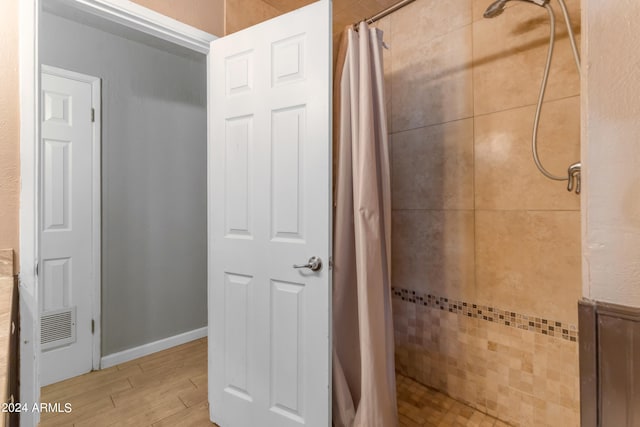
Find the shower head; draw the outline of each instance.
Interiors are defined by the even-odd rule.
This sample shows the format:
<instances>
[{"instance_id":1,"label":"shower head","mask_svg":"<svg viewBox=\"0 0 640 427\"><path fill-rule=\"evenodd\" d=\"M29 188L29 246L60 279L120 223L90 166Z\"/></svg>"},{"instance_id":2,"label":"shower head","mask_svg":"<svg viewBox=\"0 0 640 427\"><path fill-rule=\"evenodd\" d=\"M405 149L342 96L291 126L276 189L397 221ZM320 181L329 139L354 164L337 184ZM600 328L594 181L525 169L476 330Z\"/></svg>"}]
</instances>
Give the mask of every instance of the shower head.
<instances>
[{"instance_id":1,"label":"shower head","mask_svg":"<svg viewBox=\"0 0 640 427\"><path fill-rule=\"evenodd\" d=\"M497 0L491 4L486 10L484 13L484 18L494 18L502 14L504 10L506 3L510 0Z\"/></svg>"},{"instance_id":2,"label":"shower head","mask_svg":"<svg viewBox=\"0 0 640 427\"><path fill-rule=\"evenodd\" d=\"M507 3L513 0L496 0L488 7L484 13L484 18L494 18L502 14L505 8ZM543 7L550 1L548 0L517 0L519 1L523 1L528 3L532 3L537 5Z\"/></svg>"}]
</instances>

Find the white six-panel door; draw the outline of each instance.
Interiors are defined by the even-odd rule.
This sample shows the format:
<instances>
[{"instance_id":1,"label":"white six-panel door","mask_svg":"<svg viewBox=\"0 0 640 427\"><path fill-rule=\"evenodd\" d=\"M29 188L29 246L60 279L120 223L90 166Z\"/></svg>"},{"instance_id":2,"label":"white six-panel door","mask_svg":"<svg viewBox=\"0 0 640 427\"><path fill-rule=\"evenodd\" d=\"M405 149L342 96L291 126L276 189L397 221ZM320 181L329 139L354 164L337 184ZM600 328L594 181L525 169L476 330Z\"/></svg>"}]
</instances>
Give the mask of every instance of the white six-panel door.
<instances>
[{"instance_id":1,"label":"white six-panel door","mask_svg":"<svg viewBox=\"0 0 640 427\"><path fill-rule=\"evenodd\" d=\"M330 272L329 267L331 228L331 2L324 0L213 42L209 57L210 123L209 157L209 395L211 418L222 427L245 427L330 426ZM294 269L293 264L306 264L311 256L319 257L323 265L317 272L307 268Z\"/></svg>"},{"instance_id":2,"label":"white six-panel door","mask_svg":"<svg viewBox=\"0 0 640 427\"><path fill-rule=\"evenodd\" d=\"M40 256L38 266L41 308L41 346L42 350L40 382L42 386L91 371L94 366L94 338L92 328L100 259L95 255L99 240L99 182L96 183L99 154L95 145L95 123L92 117L92 109L99 93L99 80L88 76L43 66L41 81L41 187Z\"/></svg>"}]
</instances>

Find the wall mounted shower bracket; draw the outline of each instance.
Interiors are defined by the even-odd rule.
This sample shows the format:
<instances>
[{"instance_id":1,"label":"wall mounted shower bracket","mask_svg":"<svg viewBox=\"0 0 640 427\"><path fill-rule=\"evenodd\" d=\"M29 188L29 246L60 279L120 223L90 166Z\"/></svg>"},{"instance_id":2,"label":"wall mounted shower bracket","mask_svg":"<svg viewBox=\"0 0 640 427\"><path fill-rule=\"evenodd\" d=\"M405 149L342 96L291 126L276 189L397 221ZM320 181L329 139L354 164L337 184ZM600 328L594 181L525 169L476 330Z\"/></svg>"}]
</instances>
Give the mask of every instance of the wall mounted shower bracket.
<instances>
[{"instance_id":1,"label":"wall mounted shower bracket","mask_svg":"<svg viewBox=\"0 0 640 427\"><path fill-rule=\"evenodd\" d=\"M581 189L581 162L577 162L569 166L568 171L568 182L567 191L572 192L575 185L575 193L580 195Z\"/></svg>"}]
</instances>

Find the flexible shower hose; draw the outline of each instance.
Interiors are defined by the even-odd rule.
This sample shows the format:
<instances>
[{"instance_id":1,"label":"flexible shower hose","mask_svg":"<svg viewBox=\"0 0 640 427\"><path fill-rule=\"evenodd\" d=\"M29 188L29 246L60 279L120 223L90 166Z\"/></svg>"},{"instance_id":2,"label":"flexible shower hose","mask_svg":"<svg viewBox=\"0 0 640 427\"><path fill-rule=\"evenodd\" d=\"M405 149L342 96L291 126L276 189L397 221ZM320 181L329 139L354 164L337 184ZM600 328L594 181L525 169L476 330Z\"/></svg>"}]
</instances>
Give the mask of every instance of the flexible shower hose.
<instances>
[{"instance_id":1,"label":"flexible shower hose","mask_svg":"<svg viewBox=\"0 0 640 427\"><path fill-rule=\"evenodd\" d=\"M540 118L548 81L555 43L555 15L551 6L547 2L544 6L549 15L550 21L550 32L549 45L546 64L543 75L534 121L532 140L532 148L534 161L537 167L543 175L550 179L558 181L565 181L570 178L567 176L556 176L546 170L539 159L537 143ZM581 73L580 58L566 5L564 0L558 0L562 10L566 24L574 59L579 73Z\"/></svg>"}]
</instances>

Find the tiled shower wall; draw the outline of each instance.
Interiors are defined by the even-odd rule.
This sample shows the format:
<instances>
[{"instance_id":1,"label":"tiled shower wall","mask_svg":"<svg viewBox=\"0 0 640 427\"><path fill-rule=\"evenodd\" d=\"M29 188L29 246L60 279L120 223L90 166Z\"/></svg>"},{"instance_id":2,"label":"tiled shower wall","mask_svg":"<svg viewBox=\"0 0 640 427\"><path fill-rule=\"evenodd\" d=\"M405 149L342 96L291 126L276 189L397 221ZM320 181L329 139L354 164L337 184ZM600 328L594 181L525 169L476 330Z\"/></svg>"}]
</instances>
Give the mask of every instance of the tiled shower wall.
<instances>
[{"instance_id":1,"label":"tiled shower wall","mask_svg":"<svg viewBox=\"0 0 640 427\"><path fill-rule=\"evenodd\" d=\"M418 0L379 22L389 48L384 55L391 139L393 218L393 275L397 367L403 373L515 425L550 426L579 424L577 337L577 302L581 294L579 197L566 191L566 183L547 180L538 172L532 160L530 142L534 112L547 49L549 26L545 9L513 1L503 15L490 21L481 17L490 0ZM555 174L564 175L569 164L579 160L579 82L558 4L553 0L558 19L557 42L540 130L540 153L543 163ZM580 13L578 0L567 0L575 31L579 35Z\"/></svg>"}]
</instances>

